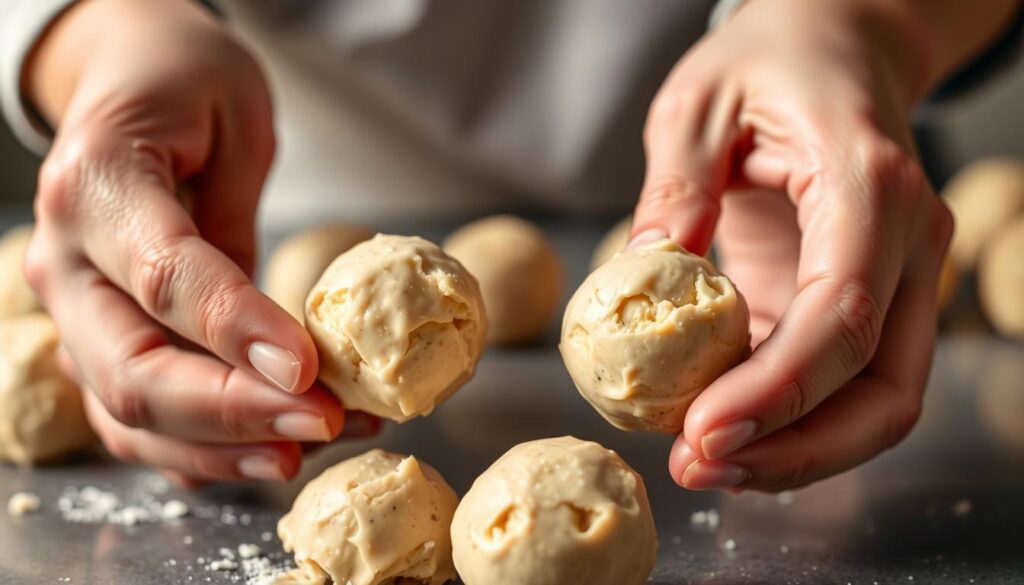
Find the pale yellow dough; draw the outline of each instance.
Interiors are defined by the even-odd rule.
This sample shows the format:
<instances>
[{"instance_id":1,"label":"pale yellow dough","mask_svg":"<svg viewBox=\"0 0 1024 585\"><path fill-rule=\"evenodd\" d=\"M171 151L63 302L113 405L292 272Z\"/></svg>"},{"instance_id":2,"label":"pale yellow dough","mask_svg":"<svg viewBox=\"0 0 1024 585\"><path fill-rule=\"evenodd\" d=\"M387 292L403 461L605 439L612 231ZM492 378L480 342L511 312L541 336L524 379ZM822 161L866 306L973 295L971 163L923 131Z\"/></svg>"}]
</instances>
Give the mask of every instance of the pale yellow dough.
<instances>
[{"instance_id":1,"label":"pale yellow dough","mask_svg":"<svg viewBox=\"0 0 1024 585\"><path fill-rule=\"evenodd\" d=\"M643 479L614 452L595 443L567 437L532 441L515 446L478 477L457 508L451 528L455 566L466 585L526 584L531 585L639 585L645 583L656 562L657 537Z\"/></svg>"},{"instance_id":2,"label":"pale yellow dough","mask_svg":"<svg viewBox=\"0 0 1024 585\"><path fill-rule=\"evenodd\" d=\"M418 237L380 235L359 244L333 261L310 293L306 303L306 325L319 351L321 380L338 395L344 406L402 422L418 416L426 416L471 378L484 346L488 325L478 284L462 265L433 244Z\"/></svg>"},{"instance_id":3,"label":"pale yellow dough","mask_svg":"<svg viewBox=\"0 0 1024 585\"><path fill-rule=\"evenodd\" d=\"M504 215L485 218L471 223L459 229L444 242L444 250L463 264L478 281L484 301L489 322L488 342L498 344L512 344L532 341L543 334L554 317L564 289L565 269L554 246L541 230L527 221L511 216Z\"/></svg>"},{"instance_id":4,"label":"pale yellow dough","mask_svg":"<svg viewBox=\"0 0 1024 585\"><path fill-rule=\"evenodd\" d=\"M0 320L0 460L26 465L53 460L94 443L94 436L87 422L79 390L58 369L55 352L59 341L56 329L49 317L41 312Z\"/></svg>"},{"instance_id":5,"label":"pale yellow dough","mask_svg":"<svg viewBox=\"0 0 1024 585\"><path fill-rule=\"evenodd\" d=\"M42 307L38 299L25 280L22 267L25 254L32 232L32 226L26 225L13 228L7 231L0 240L0 318L40 311Z\"/></svg>"},{"instance_id":6,"label":"pale yellow dough","mask_svg":"<svg viewBox=\"0 0 1024 585\"><path fill-rule=\"evenodd\" d=\"M304 322L304 306L307 295L325 270L333 260L353 246L372 237L373 233L361 227L346 225L327 225L308 230L288 238L276 248L267 263L263 279L264 289L267 295L301 322Z\"/></svg>"},{"instance_id":7,"label":"pale yellow dough","mask_svg":"<svg viewBox=\"0 0 1024 585\"><path fill-rule=\"evenodd\" d=\"M612 227L599 242L592 255L590 263L591 272L608 261L616 254L622 251L628 242L632 223L632 214L621 220Z\"/></svg>"},{"instance_id":8,"label":"pale yellow dough","mask_svg":"<svg viewBox=\"0 0 1024 585\"><path fill-rule=\"evenodd\" d=\"M335 584L352 585L393 584L406 577L421 585L439 585L455 578L450 537L451 520L458 501L457 496L437 471L416 459L376 449L329 468L303 488L290 511L278 522L278 534L287 552L294 552L300 578L293 576L291 582L326 583L329 577Z\"/></svg>"},{"instance_id":9,"label":"pale yellow dough","mask_svg":"<svg viewBox=\"0 0 1024 585\"><path fill-rule=\"evenodd\" d=\"M593 272L572 296L564 316L560 348L566 366L580 393L611 423L622 430L640 430L676 434L681 431L688 406L709 384L744 357L749 347L749 315L746 303L731 282L704 259L688 253L667 239L619 254Z\"/></svg>"},{"instance_id":10,"label":"pale yellow dough","mask_svg":"<svg viewBox=\"0 0 1024 585\"><path fill-rule=\"evenodd\" d=\"M966 271L976 270L981 254L989 239L1005 224L1024 211L1024 162L1015 159L987 159L971 164L957 174L944 188L943 193L956 222L953 240L949 252L959 268Z\"/></svg>"},{"instance_id":11,"label":"pale yellow dough","mask_svg":"<svg viewBox=\"0 0 1024 585\"><path fill-rule=\"evenodd\" d=\"M1024 212L1014 220L1000 229L983 251L978 272L978 281L980 301L986 315L994 327L1002 334L1024 341Z\"/></svg>"}]
</instances>

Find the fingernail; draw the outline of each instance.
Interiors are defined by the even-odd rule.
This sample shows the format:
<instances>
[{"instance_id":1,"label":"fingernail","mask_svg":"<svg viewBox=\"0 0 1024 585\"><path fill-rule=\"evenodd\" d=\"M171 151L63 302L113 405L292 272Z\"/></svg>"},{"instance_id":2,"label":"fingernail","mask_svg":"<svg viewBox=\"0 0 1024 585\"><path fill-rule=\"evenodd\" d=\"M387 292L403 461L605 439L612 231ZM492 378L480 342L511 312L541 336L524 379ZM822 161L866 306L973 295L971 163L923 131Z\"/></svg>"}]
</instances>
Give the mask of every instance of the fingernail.
<instances>
[{"instance_id":1,"label":"fingernail","mask_svg":"<svg viewBox=\"0 0 1024 585\"><path fill-rule=\"evenodd\" d=\"M668 238L669 233L659 228L651 228L642 232L630 240L630 241L624 250L631 250L648 243Z\"/></svg>"},{"instance_id":2,"label":"fingernail","mask_svg":"<svg viewBox=\"0 0 1024 585\"><path fill-rule=\"evenodd\" d=\"M314 413L302 412L289 412L277 416L272 423L272 430L280 435L301 441L328 441L332 438L330 429L323 417Z\"/></svg>"},{"instance_id":3,"label":"fingernail","mask_svg":"<svg viewBox=\"0 0 1024 585\"><path fill-rule=\"evenodd\" d=\"M264 376L272 382L283 389L290 392L294 391L299 378L301 365L296 356L289 351L265 342L255 342L250 345L248 352L248 358L252 366Z\"/></svg>"},{"instance_id":4,"label":"fingernail","mask_svg":"<svg viewBox=\"0 0 1024 585\"><path fill-rule=\"evenodd\" d=\"M382 423L380 418L361 411L346 411L346 417L344 426L341 433L342 437L359 438L373 436L379 433Z\"/></svg>"},{"instance_id":5,"label":"fingernail","mask_svg":"<svg viewBox=\"0 0 1024 585\"><path fill-rule=\"evenodd\" d=\"M696 461L689 466L682 475L680 483L687 489L696 490L711 490L735 487L750 478L750 472L745 468L732 464L720 462Z\"/></svg>"},{"instance_id":6,"label":"fingernail","mask_svg":"<svg viewBox=\"0 0 1024 585\"><path fill-rule=\"evenodd\" d=\"M756 422L748 419L724 425L707 432L701 440L701 446L705 459L719 459L732 453L749 442L756 432L757 426Z\"/></svg>"},{"instance_id":7,"label":"fingernail","mask_svg":"<svg viewBox=\"0 0 1024 585\"><path fill-rule=\"evenodd\" d=\"M237 463L237 467L240 474L249 479L269 481L284 481L287 479L279 464L274 460L268 457L260 455L250 455L239 459Z\"/></svg>"}]
</instances>

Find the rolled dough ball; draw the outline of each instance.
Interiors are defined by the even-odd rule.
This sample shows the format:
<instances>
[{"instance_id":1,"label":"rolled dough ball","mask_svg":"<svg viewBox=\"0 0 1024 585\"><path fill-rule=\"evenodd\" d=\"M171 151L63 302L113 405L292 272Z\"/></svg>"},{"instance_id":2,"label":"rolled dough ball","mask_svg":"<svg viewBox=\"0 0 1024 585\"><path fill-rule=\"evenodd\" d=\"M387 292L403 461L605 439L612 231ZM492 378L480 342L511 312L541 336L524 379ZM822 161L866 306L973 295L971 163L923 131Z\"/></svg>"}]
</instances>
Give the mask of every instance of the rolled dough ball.
<instances>
[{"instance_id":1,"label":"rolled dough ball","mask_svg":"<svg viewBox=\"0 0 1024 585\"><path fill-rule=\"evenodd\" d=\"M983 251L979 266L978 276L979 294L982 308L996 330L1005 335L1024 341L1024 213L1001 229L992 239Z\"/></svg>"},{"instance_id":2,"label":"rolled dough ball","mask_svg":"<svg viewBox=\"0 0 1024 585\"><path fill-rule=\"evenodd\" d=\"M988 239L1004 224L1024 211L1024 162L1010 159L988 159L971 164L957 174L942 191L955 218L956 226L950 252L954 260L960 268L969 271L975 270L981 253Z\"/></svg>"},{"instance_id":3,"label":"rolled dough ball","mask_svg":"<svg viewBox=\"0 0 1024 585\"><path fill-rule=\"evenodd\" d=\"M277 247L266 265L264 276L264 289L267 295L301 322L304 322L304 306L307 295L327 267L333 260L356 244L371 238L373 233L358 226L340 225L327 225L308 230L287 239Z\"/></svg>"},{"instance_id":4,"label":"rolled dough ball","mask_svg":"<svg viewBox=\"0 0 1024 585\"><path fill-rule=\"evenodd\" d=\"M717 272L708 261L688 253L670 240L661 240L616 256L589 275L570 300L564 316L560 348L566 366L579 392L611 423L622 430L642 430L675 434L681 432L687 408L702 390L746 355L749 347L749 313L745 301L729 279Z\"/></svg>"},{"instance_id":5,"label":"rolled dough ball","mask_svg":"<svg viewBox=\"0 0 1024 585\"><path fill-rule=\"evenodd\" d=\"M592 255L590 265L591 272L609 260L616 254L622 251L628 242L633 217L630 215L621 220L612 227L599 242Z\"/></svg>"},{"instance_id":6,"label":"rolled dough ball","mask_svg":"<svg viewBox=\"0 0 1024 585\"><path fill-rule=\"evenodd\" d=\"M515 446L478 477L457 508L452 525L452 541L455 565L465 585L527 584L532 585L564 585L570 583L593 585L639 585L645 583L656 562L657 537L643 479L614 452L595 443L568 437L532 441Z\"/></svg>"},{"instance_id":7,"label":"rolled dough ball","mask_svg":"<svg viewBox=\"0 0 1024 585\"><path fill-rule=\"evenodd\" d=\"M13 228L7 231L0 240L0 318L40 311L42 307L38 299L25 280L23 273L22 265L25 254L33 229L29 224Z\"/></svg>"},{"instance_id":8,"label":"rolled dough ball","mask_svg":"<svg viewBox=\"0 0 1024 585\"><path fill-rule=\"evenodd\" d=\"M488 342L498 344L511 344L531 341L542 335L552 320L563 292L565 276L564 267L554 246L541 230L527 221L511 216L504 215L485 218L466 225L451 235L444 243L444 250L463 264L478 281L484 301L489 322Z\"/></svg>"},{"instance_id":9,"label":"rolled dough ball","mask_svg":"<svg viewBox=\"0 0 1024 585\"><path fill-rule=\"evenodd\" d=\"M333 261L310 293L306 303L306 324L320 354L320 379L337 394L346 408L357 409L401 422L427 415L473 376L487 333L488 323L478 285L464 267L434 244L417 237L381 235L359 244Z\"/></svg>"},{"instance_id":10,"label":"rolled dough ball","mask_svg":"<svg viewBox=\"0 0 1024 585\"><path fill-rule=\"evenodd\" d=\"M86 419L80 392L58 369L56 351L59 342L56 328L48 316L41 312L0 320L0 459L24 465L49 461L92 445L95 439Z\"/></svg>"},{"instance_id":11,"label":"rolled dough ball","mask_svg":"<svg viewBox=\"0 0 1024 585\"><path fill-rule=\"evenodd\" d=\"M400 583L403 577L424 585L440 585L456 577L451 555L450 525L459 498L437 471L416 459L376 449L330 467L302 489L290 511L278 522L278 533L287 552L294 552L302 583L326 583L328 578L335 584L368 585Z\"/></svg>"}]
</instances>

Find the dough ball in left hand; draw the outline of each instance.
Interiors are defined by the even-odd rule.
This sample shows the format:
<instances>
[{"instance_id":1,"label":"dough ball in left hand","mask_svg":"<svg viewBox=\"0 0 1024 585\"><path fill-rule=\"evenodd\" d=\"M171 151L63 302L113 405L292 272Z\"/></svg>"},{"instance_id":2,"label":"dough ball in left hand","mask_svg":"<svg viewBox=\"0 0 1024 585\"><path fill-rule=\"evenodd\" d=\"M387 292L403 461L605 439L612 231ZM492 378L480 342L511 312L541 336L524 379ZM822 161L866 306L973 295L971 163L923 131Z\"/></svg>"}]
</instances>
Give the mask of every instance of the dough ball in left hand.
<instances>
[{"instance_id":1,"label":"dough ball in left hand","mask_svg":"<svg viewBox=\"0 0 1024 585\"><path fill-rule=\"evenodd\" d=\"M56 351L59 341L56 327L48 316L41 312L0 320L0 459L24 465L50 461L92 445L96 438L87 422L80 390L58 370Z\"/></svg>"},{"instance_id":2,"label":"dough ball in left hand","mask_svg":"<svg viewBox=\"0 0 1024 585\"><path fill-rule=\"evenodd\" d=\"M512 344L533 341L545 332L555 316L564 289L565 273L564 267L553 244L539 228L524 220L512 216L504 215L485 218L471 223L454 232L443 244L444 250L463 264L479 282L489 321L488 341L497 344Z\"/></svg>"},{"instance_id":3,"label":"dough ball in left hand","mask_svg":"<svg viewBox=\"0 0 1024 585\"><path fill-rule=\"evenodd\" d=\"M24 278L22 266L25 254L32 232L32 226L26 225L13 228L7 231L0 240L0 318L34 312L42 310L41 303Z\"/></svg>"},{"instance_id":4,"label":"dough ball in left hand","mask_svg":"<svg viewBox=\"0 0 1024 585\"><path fill-rule=\"evenodd\" d=\"M372 239L359 244L333 261L309 294L305 305L306 325L319 351L321 381L337 394L345 408L356 409L400 422L428 414L473 376L486 339L488 323L477 282L462 265L433 244L420 238L378 234Z\"/></svg>"}]
</instances>

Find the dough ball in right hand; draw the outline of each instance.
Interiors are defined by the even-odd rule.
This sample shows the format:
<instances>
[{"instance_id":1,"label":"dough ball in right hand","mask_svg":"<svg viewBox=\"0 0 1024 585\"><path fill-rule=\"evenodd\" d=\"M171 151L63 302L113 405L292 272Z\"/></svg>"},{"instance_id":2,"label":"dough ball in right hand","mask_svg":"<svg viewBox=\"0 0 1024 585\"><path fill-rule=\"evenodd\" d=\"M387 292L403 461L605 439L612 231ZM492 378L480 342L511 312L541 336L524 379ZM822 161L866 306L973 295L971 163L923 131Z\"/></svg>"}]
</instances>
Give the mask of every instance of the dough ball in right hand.
<instances>
[{"instance_id":1,"label":"dough ball in right hand","mask_svg":"<svg viewBox=\"0 0 1024 585\"><path fill-rule=\"evenodd\" d=\"M986 315L996 330L1004 335L1024 341L1024 212L995 234L982 253L978 274L978 281L980 301Z\"/></svg>"},{"instance_id":2,"label":"dough ball in right hand","mask_svg":"<svg viewBox=\"0 0 1024 585\"><path fill-rule=\"evenodd\" d=\"M56 351L59 341L56 327L45 313L34 313L0 320L0 460L26 465L51 461L94 444L95 438L86 418L80 390L58 370Z\"/></svg>"},{"instance_id":3,"label":"dough ball in right hand","mask_svg":"<svg viewBox=\"0 0 1024 585\"><path fill-rule=\"evenodd\" d=\"M570 300L564 316L560 347L564 362L578 390L604 418L620 429L679 434L688 408L698 394L723 373L744 358L750 348L749 313L745 301L729 279L719 273L707 260L689 253L670 240L661 240L617 255L589 275Z\"/></svg>"},{"instance_id":4,"label":"dough ball in right hand","mask_svg":"<svg viewBox=\"0 0 1024 585\"><path fill-rule=\"evenodd\" d=\"M0 240L0 318L35 312L43 310L41 303L24 278L22 266L25 254L33 229L29 224L9 229Z\"/></svg>"},{"instance_id":5,"label":"dough ball in right hand","mask_svg":"<svg viewBox=\"0 0 1024 585\"><path fill-rule=\"evenodd\" d=\"M979 161L969 165L954 176L944 188L942 193L954 217L956 225L949 253L960 269L971 271L976 269L981 254L989 238L999 231L999 227L1010 221L1019 214L1024 213L1024 162L1011 159L994 158Z\"/></svg>"},{"instance_id":6,"label":"dough ball in right hand","mask_svg":"<svg viewBox=\"0 0 1024 585\"><path fill-rule=\"evenodd\" d=\"M512 344L532 341L541 336L552 322L564 289L565 271L554 245L539 228L524 220L512 216L505 215L489 217L467 224L452 234L443 244L444 250L463 264L479 283L489 321L488 341L497 344Z\"/></svg>"}]
</instances>

